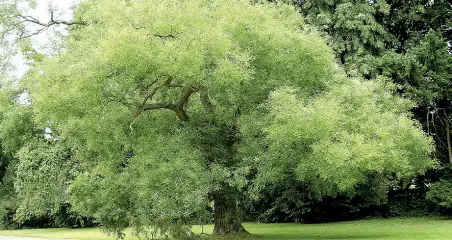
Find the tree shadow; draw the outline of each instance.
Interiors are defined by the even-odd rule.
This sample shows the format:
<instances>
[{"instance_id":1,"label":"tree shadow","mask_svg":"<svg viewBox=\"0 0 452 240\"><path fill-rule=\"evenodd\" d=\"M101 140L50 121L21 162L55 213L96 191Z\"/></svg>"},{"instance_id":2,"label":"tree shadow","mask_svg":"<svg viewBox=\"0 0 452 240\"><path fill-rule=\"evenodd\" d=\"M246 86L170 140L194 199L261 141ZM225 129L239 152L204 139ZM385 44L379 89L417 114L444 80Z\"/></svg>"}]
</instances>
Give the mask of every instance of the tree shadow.
<instances>
[{"instance_id":1,"label":"tree shadow","mask_svg":"<svg viewBox=\"0 0 452 240\"><path fill-rule=\"evenodd\" d=\"M266 239L271 240L275 239L296 240L351 240L358 239L362 240L371 239L375 240L376 239L382 239L390 235L386 234L371 234L367 235L353 234L333 234L335 235L327 234L270 234L266 235L261 238L259 238L264 240Z\"/></svg>"}]
</instances>

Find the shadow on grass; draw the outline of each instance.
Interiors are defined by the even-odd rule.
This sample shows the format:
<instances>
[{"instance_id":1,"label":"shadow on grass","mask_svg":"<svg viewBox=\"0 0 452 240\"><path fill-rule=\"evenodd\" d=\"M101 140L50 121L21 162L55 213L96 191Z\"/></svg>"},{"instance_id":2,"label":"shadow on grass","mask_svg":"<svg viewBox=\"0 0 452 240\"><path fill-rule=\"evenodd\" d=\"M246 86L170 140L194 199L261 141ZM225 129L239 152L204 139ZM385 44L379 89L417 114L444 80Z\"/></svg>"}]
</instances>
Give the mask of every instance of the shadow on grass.
<instances>
[{"instance_id":1,"label":"shadow on grass","mask_svg":"<svg viewBox=\"0 0 452 240\"><path fill-rule=\"evenodd\" d=\"M321 234L266 234L265 236L261 236L257 238L251 238L251 239L274 240L330 240L353 240L357 239L362 240L373 239L382 239L391 235L383 234L362 235L358 234L355 235L351 234L346 235L342 234L341 235Z\"/></svg>"},{"instance_id":2,"label":"shadow on grass","mask_svg":"<svg viewBox=\"0 0 452 240\"><path fill-rule=\"evenodd\" d=\"M263 235L245 235L223 236L207 236L201 239L212 240L358 240L362 240L373 239L371 240L380 239L389 236L384 234L374 235L330 235L324 234L326 235L318 234L320 235L308 234L267 234Z\"/></svg>"}]
</instances>

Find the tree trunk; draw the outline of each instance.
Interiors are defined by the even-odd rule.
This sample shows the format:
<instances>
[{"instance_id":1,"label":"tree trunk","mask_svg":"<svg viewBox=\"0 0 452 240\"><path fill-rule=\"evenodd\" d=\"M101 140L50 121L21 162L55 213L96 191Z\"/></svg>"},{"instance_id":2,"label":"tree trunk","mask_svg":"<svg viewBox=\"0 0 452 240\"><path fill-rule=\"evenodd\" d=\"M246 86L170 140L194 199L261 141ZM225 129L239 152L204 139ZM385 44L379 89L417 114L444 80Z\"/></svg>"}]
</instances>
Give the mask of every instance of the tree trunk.
<instances>
[{"instance_id":1,"label":"tree trunk","mask_svg":"<svg viewBox=\"0 0 452 240\"><path fill-rule=\"evenodd\" d=\"M446 134L447 144L448 150L449 162L452 163L452 151L450 135L450 128L449 119L446 114L445 122L446 124Z\"/></svg>"},{"instance_id":2,"label":"tree trunk","mask_svg":"<svg viewBox=\"0 0 452 240\"><path fill-rule=\"evenodd\" d=\"M238 207L237 202L233 197L228 196L224 194L219 193L214 196L214 232L213 230L214 235L225 235L241 233L247 233L247 232L242 225Z\"/></svg>"}]
</instances>

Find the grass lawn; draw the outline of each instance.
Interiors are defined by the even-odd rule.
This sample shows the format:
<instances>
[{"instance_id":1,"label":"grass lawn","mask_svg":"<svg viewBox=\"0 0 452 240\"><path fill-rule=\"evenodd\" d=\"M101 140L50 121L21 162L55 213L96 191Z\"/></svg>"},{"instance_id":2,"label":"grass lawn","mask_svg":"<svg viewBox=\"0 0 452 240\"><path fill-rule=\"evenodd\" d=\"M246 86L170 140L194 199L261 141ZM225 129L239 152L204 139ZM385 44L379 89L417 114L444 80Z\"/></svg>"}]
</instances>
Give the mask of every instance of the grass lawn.
<instances>
[{"instance_id":1,"label":"grass lawn","mask_svg":"<svg viewBox=\"0 0 452 240\"><path fill-rule=\"evenodd\" d=\"M408 219L387 219L367 220L344 222L321 224L264 224L248 223L244 224L245 228L250 232L259 237L246 239L273 240L374 240L448 240L452 239L452 220L443 220L427 218L410 218ZM105 235L97 228L92 228L88 229L46 229L20 230L0 231L0 236L17 236L28 237L51 238L84 239L96 240L105 239L115 239ZM212 232L212 226L204 226L205 232ZM196 226L193 231L201 232L201 228ZM126 239L139 239L134 237L126 237ZM128 236L132 235L129 232Z\"/></svg>"}]
</instances>

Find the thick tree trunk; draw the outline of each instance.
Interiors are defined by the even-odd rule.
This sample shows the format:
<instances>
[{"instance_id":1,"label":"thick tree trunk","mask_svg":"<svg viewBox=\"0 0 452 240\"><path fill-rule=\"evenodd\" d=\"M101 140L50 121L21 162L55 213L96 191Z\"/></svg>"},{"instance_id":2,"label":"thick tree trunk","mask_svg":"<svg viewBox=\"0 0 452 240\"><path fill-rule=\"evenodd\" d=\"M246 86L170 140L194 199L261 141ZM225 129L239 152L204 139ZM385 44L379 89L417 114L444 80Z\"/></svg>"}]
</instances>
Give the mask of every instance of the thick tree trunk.
<instances>
[{"instance_id":1,"label":"thick tree trunk","mask_svg":"<svg viewBox=\"0 0 452 240\"><path fill-rule=\"evenodd\" d=\"M229 197L225 194L216 194L214 197L214 229L213 233L216 235L225 235L241 233L248 233L244 228L241 223L241 219L238 207L237 202L233 197Z\"/></svg>"}]
</instances>

